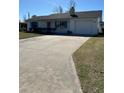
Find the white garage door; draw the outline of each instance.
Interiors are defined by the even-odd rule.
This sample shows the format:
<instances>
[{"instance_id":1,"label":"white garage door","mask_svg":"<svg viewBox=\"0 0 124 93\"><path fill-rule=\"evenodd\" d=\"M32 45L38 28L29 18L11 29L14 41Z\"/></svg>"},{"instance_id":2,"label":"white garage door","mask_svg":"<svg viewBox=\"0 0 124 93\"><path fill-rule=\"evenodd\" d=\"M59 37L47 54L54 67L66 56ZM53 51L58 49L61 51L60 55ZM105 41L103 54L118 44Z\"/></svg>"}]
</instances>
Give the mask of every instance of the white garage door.
<instances>
[{"instance_id":1,"label":"white garage door","mask_svg":"<svg viewBox=\"0 0 124 93\"><path fill-rule=\"evenodd\" d=\"M97 28L96 23L95 23L91 21L86 21L78 20L76 21L75 22L75 31L76 29L75 33L78 34L92 35L96 35L98 32L97 33Z\"/></svg>"}]
</instances>

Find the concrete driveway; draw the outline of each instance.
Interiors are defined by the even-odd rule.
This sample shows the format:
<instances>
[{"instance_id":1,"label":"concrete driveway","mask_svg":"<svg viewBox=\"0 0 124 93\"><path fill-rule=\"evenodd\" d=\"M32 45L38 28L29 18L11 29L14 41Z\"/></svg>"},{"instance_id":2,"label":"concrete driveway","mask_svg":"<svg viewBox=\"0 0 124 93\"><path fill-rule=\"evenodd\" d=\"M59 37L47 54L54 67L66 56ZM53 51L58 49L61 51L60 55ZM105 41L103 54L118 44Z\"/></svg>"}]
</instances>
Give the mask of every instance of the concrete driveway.
<instances>
[{"instance_id":1,"label":"concrete driveway","mask_svg":"<svg viewBox=\"0 0 124 93\"><path fill-rule=\"evenodd\" d=\"M19 50L20 58L19 62L20 72L19 80L20 84L20 93L82 93L81 90L80 84L77 76L73 60L72 61L72 56L73 52L81 46L85 41L89 39L88 37L84 37L66 36L55 36L45 35L47 36L43 36L20 40L20 52Z\"/></svg>"}]
</instances>

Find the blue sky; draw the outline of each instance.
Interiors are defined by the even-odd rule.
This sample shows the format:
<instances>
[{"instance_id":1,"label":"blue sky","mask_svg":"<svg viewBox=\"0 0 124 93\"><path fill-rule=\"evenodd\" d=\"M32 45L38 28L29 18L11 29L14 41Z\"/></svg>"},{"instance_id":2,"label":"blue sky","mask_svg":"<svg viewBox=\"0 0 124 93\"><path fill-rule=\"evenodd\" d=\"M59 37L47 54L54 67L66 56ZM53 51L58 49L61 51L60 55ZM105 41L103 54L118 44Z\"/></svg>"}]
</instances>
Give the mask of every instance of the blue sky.
<instances>
[{"instance_id":1,"label":"blue sky","mask_svg":"<svg viewBox=\"0 0 124 93\"><path fill-rule=\"evenodd\" d=\"M20 0L19 3L19 18L22 19L23 19L24 16L28 17L27 16L28 11L30 14L31 15L48 15L52 13L53 13L54 8L57 6L62 6L63 10L66 11L68 10L69 1L71 0ZM81 11L96 10L103 10L104 13L104 0L75 0L76 2L76 11Z\"/></svg>"}]
</instances>

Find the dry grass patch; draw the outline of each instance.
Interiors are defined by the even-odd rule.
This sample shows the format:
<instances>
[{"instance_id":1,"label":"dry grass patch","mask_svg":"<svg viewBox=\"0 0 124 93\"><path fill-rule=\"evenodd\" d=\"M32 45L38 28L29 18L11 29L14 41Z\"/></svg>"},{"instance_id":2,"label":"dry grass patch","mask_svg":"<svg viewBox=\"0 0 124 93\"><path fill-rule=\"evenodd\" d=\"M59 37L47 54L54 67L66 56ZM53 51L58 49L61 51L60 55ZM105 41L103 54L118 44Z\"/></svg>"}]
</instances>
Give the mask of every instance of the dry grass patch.
<instances>
[{"instance_id":1,"label":"dry grass patch","mask_svg":"<svg viewBox=\"0 0 124 93\"><path fill-rule=\"evenodd\" d=\"M20 32L19 33L19 39L31 38L32 37L41 36L43 34L32 33Z\"/></svg>"},{"instance_id":2,"label":"dry grass patch","mask_svg":"<svg viewBox=\"0 0 124 93\"><path fill-rule=\"evenodd\" d=\"M85 42L85 44L78 49L73 55L73 57L77 71L77 73L79 77L80 80L83 93L104 93L104 37L94 37Z\"/></svg>"}]
</instances>

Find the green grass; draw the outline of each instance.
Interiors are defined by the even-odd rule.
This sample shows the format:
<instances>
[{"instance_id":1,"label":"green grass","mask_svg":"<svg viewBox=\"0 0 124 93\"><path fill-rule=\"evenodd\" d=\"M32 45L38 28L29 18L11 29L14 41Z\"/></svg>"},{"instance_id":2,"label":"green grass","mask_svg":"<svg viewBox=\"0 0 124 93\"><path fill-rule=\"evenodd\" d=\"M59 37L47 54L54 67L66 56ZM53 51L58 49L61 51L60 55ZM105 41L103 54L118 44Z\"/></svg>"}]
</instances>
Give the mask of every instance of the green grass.
<instances>
[{"instance_id":1,"label":"green grass","mask_svg":"<svg viewBox=\"0 0 124 93\"><path fill-rule=\"evenodd\" d=\"M83 93L104 93L104 37L92 37L92 38L85 42L86 43L82 45L73 55L73 60L74 60L77 72L78 75L80 80Z\"/></svg>"},{"instance_id":2,"label":"green grass","mask_svg":"<svg viewBox=\"0 0 124 93\"><path fill-rule=\"evenodd\" d=\"M19 32L19 39L31 38L32 37L41 36L42 34L30 33L23 32Z\"/></svg>"}]
</instances>

